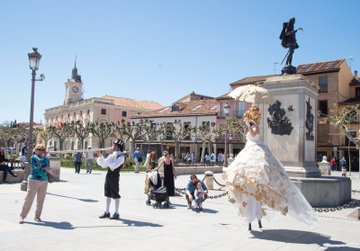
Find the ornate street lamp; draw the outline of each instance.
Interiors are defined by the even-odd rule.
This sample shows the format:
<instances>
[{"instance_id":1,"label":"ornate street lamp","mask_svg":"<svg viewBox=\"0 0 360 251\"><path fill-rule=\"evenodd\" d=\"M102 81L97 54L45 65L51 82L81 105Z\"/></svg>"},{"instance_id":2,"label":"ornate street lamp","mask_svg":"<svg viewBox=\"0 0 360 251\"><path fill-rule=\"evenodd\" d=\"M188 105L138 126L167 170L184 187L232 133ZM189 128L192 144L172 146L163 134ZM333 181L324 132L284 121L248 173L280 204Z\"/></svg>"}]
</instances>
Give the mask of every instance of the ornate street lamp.
<instances>
[{"instance_id":1,"label":"ornate street lamp","mask_svg":"<svg viewBox=\"0 0 360 251\"><path fill-rule=\"evenodd\" d=\"M230 111L230 105L227 103L225 103L223 107L223 111L225 116L225 139L224 156L224 167L227 167L228 165L228 156L227 158L228 152L227 142L228 134L228 128L226 123L229 117Z\"/></svg>"},{"instance_id":2,"label":"ornate street lamp","mask_svg":"<svg viewBox=\"0 0 360 251\"><path fill-rule=\"evenodd\" d=\"M33 123L34 103L35 83L35 81L40 81L44 80L44 76L45 75L41 74L41 78L37 80L36 77L36 72L38 69L40 63L41 55L37 50L37 48L32 48L33 50L32 52L28 53L29 61L29 66L32 72L32 77L31 81L32 85L31 90L31 99L30 112L29 137L28 142L29 142L27 152L28 161L29 160L33 151Z\"/></svg>"}]
</instances>

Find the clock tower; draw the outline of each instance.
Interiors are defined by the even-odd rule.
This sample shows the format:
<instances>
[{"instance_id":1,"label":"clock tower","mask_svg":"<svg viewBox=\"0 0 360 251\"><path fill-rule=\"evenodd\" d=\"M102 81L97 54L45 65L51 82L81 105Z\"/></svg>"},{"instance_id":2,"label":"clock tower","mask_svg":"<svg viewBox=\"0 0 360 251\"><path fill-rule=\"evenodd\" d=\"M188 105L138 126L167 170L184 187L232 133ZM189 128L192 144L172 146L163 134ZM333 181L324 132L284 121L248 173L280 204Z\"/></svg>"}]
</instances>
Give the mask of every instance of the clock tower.
<instances>
[{"instance_id":1,"label":"clock tower","mask_svg":"<svg viewBox=\"0 0 360 251\"><path fill-rule=\"evenodd\" d=\"M64 104L74 103L79 101L83 99L82 96L82 86L83 84L81 80L81 76L78 73L78 71L76 65L76 61L75 59L74 67L72 71L72 77L66 82L65 83L65 95Z\"/></svg>"}]
</instances>

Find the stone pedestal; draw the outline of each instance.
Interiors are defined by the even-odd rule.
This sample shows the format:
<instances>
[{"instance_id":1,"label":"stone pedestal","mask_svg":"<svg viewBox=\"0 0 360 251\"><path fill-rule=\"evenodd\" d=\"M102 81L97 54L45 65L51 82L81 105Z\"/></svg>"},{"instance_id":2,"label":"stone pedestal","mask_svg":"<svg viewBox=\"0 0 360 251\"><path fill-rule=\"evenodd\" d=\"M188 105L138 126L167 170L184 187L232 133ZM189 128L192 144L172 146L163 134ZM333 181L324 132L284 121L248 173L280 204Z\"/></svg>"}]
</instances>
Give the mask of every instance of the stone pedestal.
<instances>
[{"instance_id":1,"label":"stone pedestal","mask_svg":"<svg viewBox=\"0 0 360 251\"><path fill-rule=\"evenodd\" d=\"M317 115L318 91L318 87L311 82L305 79L301 74L290 75L276 76L268 78L261 86L269 90L271 94L275 97L276 103L269 105L261 105L262 113L261 131L263 132L263 140L269 147L272 152L281 162L291 178L311 205L315 207L335 207L351 201L351 180L346 178L333 177L329 176L322 176L316 162Z\"/></svg>"},{"instance_id":2,"label":"stone pedestal","mask_svg":"<svg viewBox=\"0 0 360 251\"><path fill-rule=\"evenodd\" d=\"M320 177L320 172L316 165L316 147L317 113L317 95L318 90L316 85L297 74L293 75L277 76L268 78L261 86L269 90L271 94L275 97L276 102L271 105L262 105L262 124L263 139L275 156L281 161L289 175L293 177Z\"/></svg>"}]
</instances>

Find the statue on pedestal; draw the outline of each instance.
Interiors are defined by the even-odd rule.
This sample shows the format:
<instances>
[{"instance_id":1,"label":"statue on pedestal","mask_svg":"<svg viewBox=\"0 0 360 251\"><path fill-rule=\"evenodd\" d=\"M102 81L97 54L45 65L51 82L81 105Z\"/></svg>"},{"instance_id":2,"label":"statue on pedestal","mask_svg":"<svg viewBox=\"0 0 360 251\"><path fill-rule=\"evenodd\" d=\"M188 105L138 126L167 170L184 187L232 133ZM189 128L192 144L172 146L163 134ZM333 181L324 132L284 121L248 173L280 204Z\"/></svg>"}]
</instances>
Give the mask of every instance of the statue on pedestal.
<instances>
[{"instance_id":1,"label":"statue on pedestal","mask_svg":"<svg viewBox=\"0 0 360 251\"><path fill-rule=\"evenodd\" d=\"M279 37L281 39L281 43L284 48L288 48L289 49L287 53L282 62L282 64L286 58L286 62L284 67L282 70L282 74L295 74L296 72L296 67L292 66L292 61L294 50L300 47L297 43L296 38L296 32L300 30L304 30L302 28L294 29L295 19L295 17L291 17L288 22L284 22L283 25L282 31Z\"/></svg>"}]
</instances>

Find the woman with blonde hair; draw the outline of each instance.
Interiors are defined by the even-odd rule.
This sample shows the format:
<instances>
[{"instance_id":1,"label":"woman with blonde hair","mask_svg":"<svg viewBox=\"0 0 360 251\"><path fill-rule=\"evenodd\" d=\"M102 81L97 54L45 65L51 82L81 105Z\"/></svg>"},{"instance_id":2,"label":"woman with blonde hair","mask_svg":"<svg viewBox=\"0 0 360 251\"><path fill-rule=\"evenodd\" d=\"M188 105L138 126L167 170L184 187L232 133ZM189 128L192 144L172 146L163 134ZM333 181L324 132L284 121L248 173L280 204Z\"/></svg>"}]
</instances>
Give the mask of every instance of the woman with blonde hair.
<instances>
[{"instance_id":1,"label":"woman with blonde hair","mask_svg":"<svg viewBox=\"0 0 360 251\"><path fill-rule=\"evenodd\" d=\"M41 218L40 218L47 190L48 183L47 172L50 171L49 164L49 160L47 156L46 150L44 145L39 144L35 146L35 153L31 156L30 161L30 174L28 178L28 189L22 209L20 216L20 224L24 223L24 220L28 214L33 202L36 195L37 197L37 203L34 220L41 223Z\"/></svg>"},{"instance_id":2,"label":"woman with blonde hair","mask_svg":"<svg viewBox=\"0 0 360 251\"><path fill-rule=\"evenodd\" d=\"M224 173L223 177L229 192L229 200L237 207L239 214L245 218L245 222L248 223L248 229L252 231L251 224L252 221L257 220L260 228L262 228L261 220L266 214L265 209L270 209L281 212L284 216L288 214L296 218L309 224L316 222L317 218L314 211L300 191L291 181L279 160L274 156L270 150L260 139L260 134L259 125L261 118L260 108L254 104L245 113L243 117L248 129L246 136L247 141L243 150L237 156Z\"/></svg>"}]
</instances>

